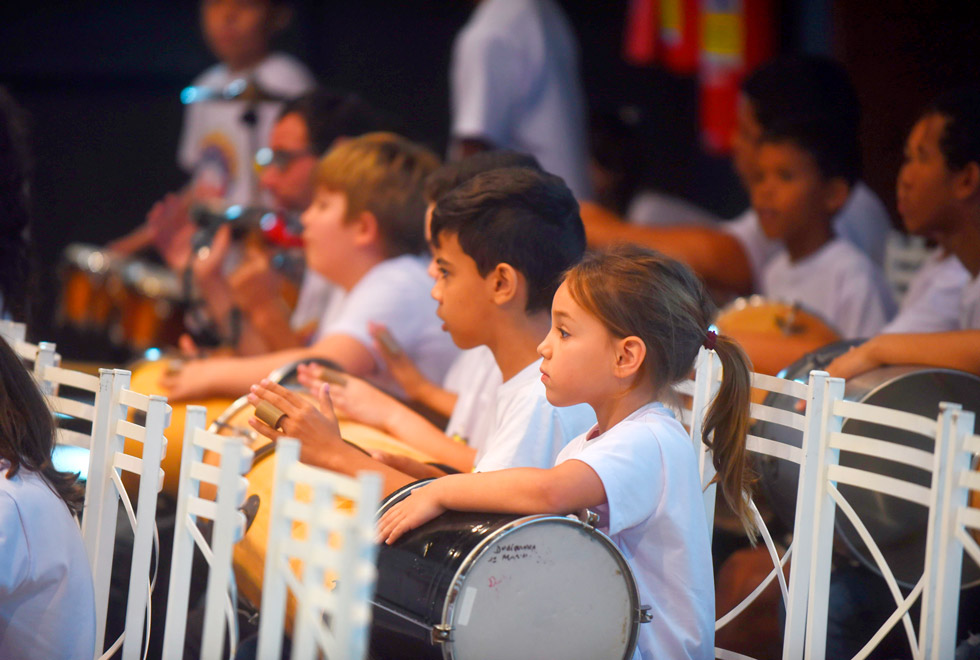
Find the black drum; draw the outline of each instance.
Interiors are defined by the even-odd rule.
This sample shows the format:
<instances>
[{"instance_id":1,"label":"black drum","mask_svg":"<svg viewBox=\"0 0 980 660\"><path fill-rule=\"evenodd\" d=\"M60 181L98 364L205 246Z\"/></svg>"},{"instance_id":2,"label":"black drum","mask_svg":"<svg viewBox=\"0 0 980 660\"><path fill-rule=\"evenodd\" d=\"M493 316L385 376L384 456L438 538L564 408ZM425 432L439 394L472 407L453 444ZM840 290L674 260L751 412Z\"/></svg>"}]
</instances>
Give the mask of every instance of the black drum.
<instances>
[{"instance_id":1,"label":"black drum","mask_svg":"<svg viewBox=\"0 0 980 660\"><path fill-rule=\"evenodd\" d=\"M879 368L847 380L844 395L847 400L902 410L934 419L938 415L940 402L946 401L960 404L966 409L980 413L980 378L968 373L945 369L904 365ZM924 568L924 550L928 512L920 506L899 499L851 486L841 486L840 491L852 505L879 546L900 584L911 588L918 580ZM759 457L761 484L777 516L791 528L794 520L799 468L792 463L769 457ZM929 488L932 465L919 469L878 458L841 451L840 464L899 478ZM844 419L842 432L874 437L932 452L932 443L918 434L888 430L876 425ZM825 368L830 361L853 346L855 341L836 343L809 354L786 369L780 376L805 382L811 370ZM844 515L838 511L835 523L836 530L835 549L855 558L871 570L878 572L868 550ZM756 434L797 446L801 446L802 434L786 427L767 423L757 423ZM962 585L970 586L980 580L980 570L971 562L963 562ZM788 396L769 394L765 403L790 408Z\"/></svg>"},{"instance_id":2,"label":"black drum","mask_svg":"<svg viewBox=\"0 0 980 660\"><path fill-rule=\"evenodd\" d=\"M381 545L378 556L378 571L369 656L376 660L400 658L506 658L510 660L553 658L585 660L631 658L637 645L638 627L643 618L632 571L619 550L607 536L576 518L549 515L519 516L503 514L448 512L400 538L393 546ZM393 493L381 506L382 513L424 482L418 482Z\"/></svg>"}]
</instances>

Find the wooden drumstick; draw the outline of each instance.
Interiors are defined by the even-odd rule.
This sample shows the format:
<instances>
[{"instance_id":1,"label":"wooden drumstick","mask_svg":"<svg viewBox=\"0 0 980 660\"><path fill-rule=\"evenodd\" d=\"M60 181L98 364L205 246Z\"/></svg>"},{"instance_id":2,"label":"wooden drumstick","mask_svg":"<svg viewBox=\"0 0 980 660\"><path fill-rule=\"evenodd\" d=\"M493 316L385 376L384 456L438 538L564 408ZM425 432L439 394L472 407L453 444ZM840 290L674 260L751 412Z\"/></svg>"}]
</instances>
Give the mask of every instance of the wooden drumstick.
<instances>
[{"instance_id":1,"label":"wooden drumstick","mask_svg":"<svg viewBox=\"0 0 980 660\"><path fill-rule=\"evenodd\" d=\"M375 333L375 337L387 352L395 357L403 351L400 346L387 328L382 328Z\"/></svg>"},{"instance_id":2,"label":"wooden drumstick","mask_svg":"<svg viewBox=\"0 0 980 660\"><path fill-rule=\"evenodd\" d=\"M283 420L287 415L281 410L267 401L263 400L256 405L254 415L258 419L274 429L281 430L281 424Z\"/></svg>"},{"instance_id":3,"label":"wooden drumstick","mask_svg":"<svg viewBox=\"0 0 980 660\"><path fill-rule=\"evenodd\" d=\"M320 377L329 384L343 386L347 385L348 378L346 374L339 370L324 366L321 366L320 371Z\"/></svg>"}]
</instances>

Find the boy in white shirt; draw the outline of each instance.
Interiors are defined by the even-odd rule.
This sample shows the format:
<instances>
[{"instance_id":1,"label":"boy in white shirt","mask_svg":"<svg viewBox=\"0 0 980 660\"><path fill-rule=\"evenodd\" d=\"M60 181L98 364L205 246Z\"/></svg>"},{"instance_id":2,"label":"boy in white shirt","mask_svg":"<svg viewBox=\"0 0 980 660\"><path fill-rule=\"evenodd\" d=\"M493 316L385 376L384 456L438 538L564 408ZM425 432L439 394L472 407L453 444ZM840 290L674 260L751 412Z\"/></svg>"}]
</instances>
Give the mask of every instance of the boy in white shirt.
<instances>
[{"instance_id":1,"label":"boy in white shirt","mask_svg":"<svg viewBox=\"0 0 980 660\"><path fill-rule=\"evenodd\" d=\"M537 347L550 328L549 304L563 272L581 258L585 246L584 232L573 195L558 177L522 167L488 171L459 186L439 201L432 217L432 249L438 276L431 295L439 302L437 313L458 347L465 349L483 345L491 350L504 380L495 395L493 429L480 451L451 440L432 426L428 431L407 415L388 422L402 430L401 436L440 462L461 470L489 471L508 467L548 467L566 443L595 423L594 413L586 406L556 408L547 401L540 377ZM397 462L398 471L341 442L329 400L334 393L340 406L344 405L343 388L332 387L330 396L319 386L321 416L310 402L272 383L262 382L248 397L254 403L266 399L287 414L278 431L252 419L253 428L273 439L283 434L299 438L303 443L302 461L349 474L369 468L382 472L387 493L420 477L403 461Z\"/></svg>"},{"instance_id":2,"label":"boy in white shirt","mask_svg":"<svg viewBox=\"0 0 980 660\"><path fill-rule=\"evenodd\" d=\"M780 242L784 248L766 265L762 279L762 294L770 298L800 304L824 318L846 338L862 337L878 332L895 312L895 306L883 274L871 260L850 243L834 236L831 220L846 201L856 177L858 154L855 136L826 118L780 122L763 135L750 187L753 208L767 237Z\"/></svg>"},{"instance_id":3,"label":"boy in white shirt","mask_svg":"<svg viewBox=\"0 0 980 660\"><path fill-rule=\"evenodd\" d=\"M321 319L313 345L250 357L212 358L187 362L179 372L166 376L164 385L174 399L242 395L250 385L278 367L291 362L318 357L332 360L351 374L372 379L383 387L394 388L367 328L369 323L378 322L389 326L404 349L431 379L440 379L458 352L441 330L434 314L435 303L427 296L430 283L424 258L423 220L425 205L421 192L423 180L439 163L431 151L393 134L371 133L336 145L318 164L315 176L317 185L313 202L302 217L307 265L340 288Z\"/></svg>"}]
</instances>

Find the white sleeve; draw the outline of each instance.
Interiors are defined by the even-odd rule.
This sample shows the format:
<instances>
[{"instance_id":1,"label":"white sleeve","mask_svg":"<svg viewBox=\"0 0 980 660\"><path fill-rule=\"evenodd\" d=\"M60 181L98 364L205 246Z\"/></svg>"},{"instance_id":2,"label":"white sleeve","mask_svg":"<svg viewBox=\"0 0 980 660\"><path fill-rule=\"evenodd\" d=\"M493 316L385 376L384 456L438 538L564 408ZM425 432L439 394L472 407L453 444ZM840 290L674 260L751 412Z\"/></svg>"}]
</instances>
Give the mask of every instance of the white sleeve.
<instances>
[{"instance_id":1,"label":"white sleeve","mask_svg":"<svg viewBox=\"0 0 980 660\"><path fill-rule=\"evenodd\" d=\"M662 499L665 486L665 460L660 445L651 428L646 424L626 422L596 441L585 446L583 450L572 458L588 465L596 472L602 482L606 495L609 513L608 534L613 535L639 524L654 514Z\"/></svg>"},{"instance_id":2,"label":"white sleeve","mask_svg":"<svg viewBox=\"0 0 980 660\"><path fill-rule=\"evenodd\" d=\"M766 264L781 250L781 244L768 238L763 231L759 223L757 214L750 208L740 216L734 219L720 224L719 228L737 239L745 252L751 268L754 288L759 290Z\"/></svg>"},{"instance_id":3,"label":"white sleeve","mask_svg":"<svg viewBox=\"0 0 980 660\"><path fill-rule=\"evenodd\" d=\"M491 37L472 32L460 34L454 50L451 78L452 102L453 107L452 134L454 138L481 138L497 145L507 144L512 114L519 99L525 74L522 70L521 56L516 46L499 37Z\"/></svg>"},{"instance_id":4,"label":"white sleeve","mask_svg":"<svg viewBox=\"0 0 980 660\"><path fill-rule=\"evenodd\" d=\"M498 423L491 436L484 442L485 452L476 461L475 470L482 472L519 467L549 468L553 466L555 456L565 440L557 415L557 409L541 397L517 397L504 409L498 410L496 416Z\"/></svg>"},{"instance_id":5,"label":"white sleeve","mask_svg":"<svg viewBox=\"0 0 980 660\"><path fill-rule=\"evenodd\" d=\"M909 333L950 331L959 329L958 306L963 287L968 279L968 273L956 259L952 257L937 261L929 260L921 266L909 286L896 317L882 329L881 333Z\"/></svg>"},{"instance_id":6,"label":"white sleeve","mask_svg":"<svg viewBox=\"0 0 980 660\"><path fill-rule=\"evenodd\" d=\"M831 320L847 339L869 337L879 333L892 316L894 308L890 293L885 285L876 279L877 273L858 270L843 271L846 276L843 281L837 283L839 298Z\"/></svg>"},{"instance_id":7,"label":"white sleeve","mask_svg":"<svg viewBox=\"0 0 980 660\"><path fill-rule=\"evenodd\" d=\"M0 492L0 568L0 600L17 590L27 577L30 563L30 555L25 532L17 505L9 493ZM6 479L4 475L0 472L0 479Z\"/></svg>"}]
</instances>

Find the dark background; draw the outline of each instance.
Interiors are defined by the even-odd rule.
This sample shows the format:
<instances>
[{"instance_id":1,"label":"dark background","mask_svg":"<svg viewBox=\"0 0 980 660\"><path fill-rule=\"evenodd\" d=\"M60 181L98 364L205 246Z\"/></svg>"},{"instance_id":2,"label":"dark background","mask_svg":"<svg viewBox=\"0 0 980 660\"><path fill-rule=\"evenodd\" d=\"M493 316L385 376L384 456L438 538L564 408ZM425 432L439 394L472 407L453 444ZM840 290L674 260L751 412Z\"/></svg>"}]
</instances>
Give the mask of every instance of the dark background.
<instances>
[{"instance_id":1,"label":"dark background","mask_svg":"<svg viewBox=\"0 0 980 660\"><path fill-rule=\"evenodd\" d=\"M35 288L38 292L30 333L33 338L56 337L54 314L58 285L55 267L63 247L72 242L103 243L139 224L153 201L184 182L174 162L182 112L177 93L213 61L200 36L197 2L186 0L121 0L25 3L0 1L0 81L32 115L36 173L34 179L34 237L41 264ZM980 6L972 4L964 9L940 0L777 0L775 19L779 52L815 52L837 55L853 74L864 108L865 179L894 210L894 184L905 134L923 105L945 87L980 78L977 54L980 37ZM443 151L448 127L448 67L452 39L472 9L465 0L295 0L293 24L276 46L303 59L324 84L358 91L370 101L400 117L408 135ZM648 165L644 176L649 185L690 199L727 218L741 211L747 203L727 161L704 155L697 139L696 83L693 79L624 64L620 55L627 0L560 0L576 28L582 54L582 76L591 108L610 112L633 105L644 119L638 131Z\"/></svg>"}]
</instances>

